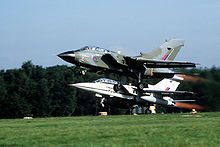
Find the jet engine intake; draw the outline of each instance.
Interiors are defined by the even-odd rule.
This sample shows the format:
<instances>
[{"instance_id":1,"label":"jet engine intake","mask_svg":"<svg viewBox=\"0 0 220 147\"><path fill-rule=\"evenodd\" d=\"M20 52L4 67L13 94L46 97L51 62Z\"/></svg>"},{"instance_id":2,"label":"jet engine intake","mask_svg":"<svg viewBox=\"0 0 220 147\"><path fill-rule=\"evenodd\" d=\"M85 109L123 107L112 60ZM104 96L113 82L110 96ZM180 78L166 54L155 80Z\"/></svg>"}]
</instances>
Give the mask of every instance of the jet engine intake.
<instances>
[{"instance_id":1,"label":"jet engine intake","mask_svg":"<svg viewBox=\"0 0 220 147\"><path fill-rule=\"evenodd\" d=\"M120 84L114 84L113 88L115 92L119 92L122 88L122 85Z\"/></svg>"}]
</instances>

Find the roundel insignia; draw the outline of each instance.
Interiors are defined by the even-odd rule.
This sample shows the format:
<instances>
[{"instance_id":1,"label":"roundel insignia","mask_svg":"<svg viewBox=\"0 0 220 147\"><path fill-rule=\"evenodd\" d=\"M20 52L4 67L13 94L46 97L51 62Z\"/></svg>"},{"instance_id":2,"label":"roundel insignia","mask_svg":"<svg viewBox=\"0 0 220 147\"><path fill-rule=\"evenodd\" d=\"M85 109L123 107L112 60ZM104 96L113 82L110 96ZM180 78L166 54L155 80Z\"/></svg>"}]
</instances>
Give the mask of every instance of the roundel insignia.
<instances>
[{"instance_id":1,"label":"roundel insignia","mask_svg":"<svg viewBox=\"0 0 220 147\"><path fill-rule=\"evenodd\" d=\"M97 62L97 57L94 56L93 59L94 62Z\"/></svg>"}]
</instances>

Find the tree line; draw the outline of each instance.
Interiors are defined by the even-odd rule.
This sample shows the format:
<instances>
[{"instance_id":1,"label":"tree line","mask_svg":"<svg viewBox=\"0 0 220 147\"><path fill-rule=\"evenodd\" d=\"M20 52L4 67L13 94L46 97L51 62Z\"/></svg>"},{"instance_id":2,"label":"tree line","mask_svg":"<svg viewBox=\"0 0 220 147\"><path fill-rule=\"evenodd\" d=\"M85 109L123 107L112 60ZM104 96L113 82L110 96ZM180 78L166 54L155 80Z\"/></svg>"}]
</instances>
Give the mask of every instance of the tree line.
<instances>
[{"instance_id":1,"label":"tree line","mask_svg":"<svg viewBox=\"0 0 220 147\"><path fill-rule=\"evenodd\" d=\"M21 118L25 116L41 117L62 116L96 115L98 111L102 109L100 105L100 100L95 97L93 93L85 91L68 86L69 83L90 82L99 78L103 77L118 80L125 83L135 83L136 80L129 77L112 74L99 74L88 72L83 76L78 68L65 66L66 65L48 67L44 68L38 65L34 65L31 61L27 61L18 69L0 70L0 118ZM197 100L197 104L205 106L205 111L220 111L220 68L213 67L210 69L184 69L183 72L194 73L198 74L199 77L206 79L206 80L194 83L192 82L185 82L181 84L178 89L181 90L192 91L198 94L193 98ZM112 114L122 114L123 110L113 107L111 109ZM143 81L146 83L150 83L152 84L158 81L158 79L151 79ZM166 107L163 111L168 111Z\"/></svg>"}]
</instances>

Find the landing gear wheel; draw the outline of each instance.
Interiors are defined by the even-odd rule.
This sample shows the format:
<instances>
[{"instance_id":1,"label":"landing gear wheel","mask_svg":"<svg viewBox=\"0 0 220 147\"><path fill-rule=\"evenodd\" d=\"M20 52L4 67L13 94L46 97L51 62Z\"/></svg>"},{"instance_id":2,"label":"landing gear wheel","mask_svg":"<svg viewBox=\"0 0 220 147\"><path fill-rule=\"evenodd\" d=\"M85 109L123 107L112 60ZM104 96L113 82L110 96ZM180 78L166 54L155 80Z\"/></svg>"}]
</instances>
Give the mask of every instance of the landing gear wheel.
<instances>
[{"instance_id":1,"label":"landing gear wheel","mask_svg":"<svg viewBox=\"0 0 220 147\"><path fill-rule=\"evenodd\" d=\"M144 86L141 82L140 84L139 82L138 87L140 90L143 90Z\"/></svg>"}]
</instances>

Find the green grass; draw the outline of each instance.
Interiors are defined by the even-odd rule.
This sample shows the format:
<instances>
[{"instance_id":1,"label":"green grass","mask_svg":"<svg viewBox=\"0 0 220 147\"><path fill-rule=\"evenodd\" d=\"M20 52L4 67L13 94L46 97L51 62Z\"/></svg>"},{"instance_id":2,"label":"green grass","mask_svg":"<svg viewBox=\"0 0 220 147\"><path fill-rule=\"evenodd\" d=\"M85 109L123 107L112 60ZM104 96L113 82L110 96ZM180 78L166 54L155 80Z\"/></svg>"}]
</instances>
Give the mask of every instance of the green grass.
<instances>
[{"instance_id":1,"label":"green grass","mask_svg":"<svg viewBox=\"0 0 220 147\"><path fill-rule=\"evenodd\" d=\"M95 116L73 117L42 118L34 118L33 120L15 119L0 119L0 146L65 146L69 145L76 146L170 146L201 146L207 146L211 147L216 146L220 146L220 112L216 113L203 113L197 114L201 117L185 116L189 114L168 114L146 115L131 116L127 115L117 116Z\"/></svg>"}]
</instances>

